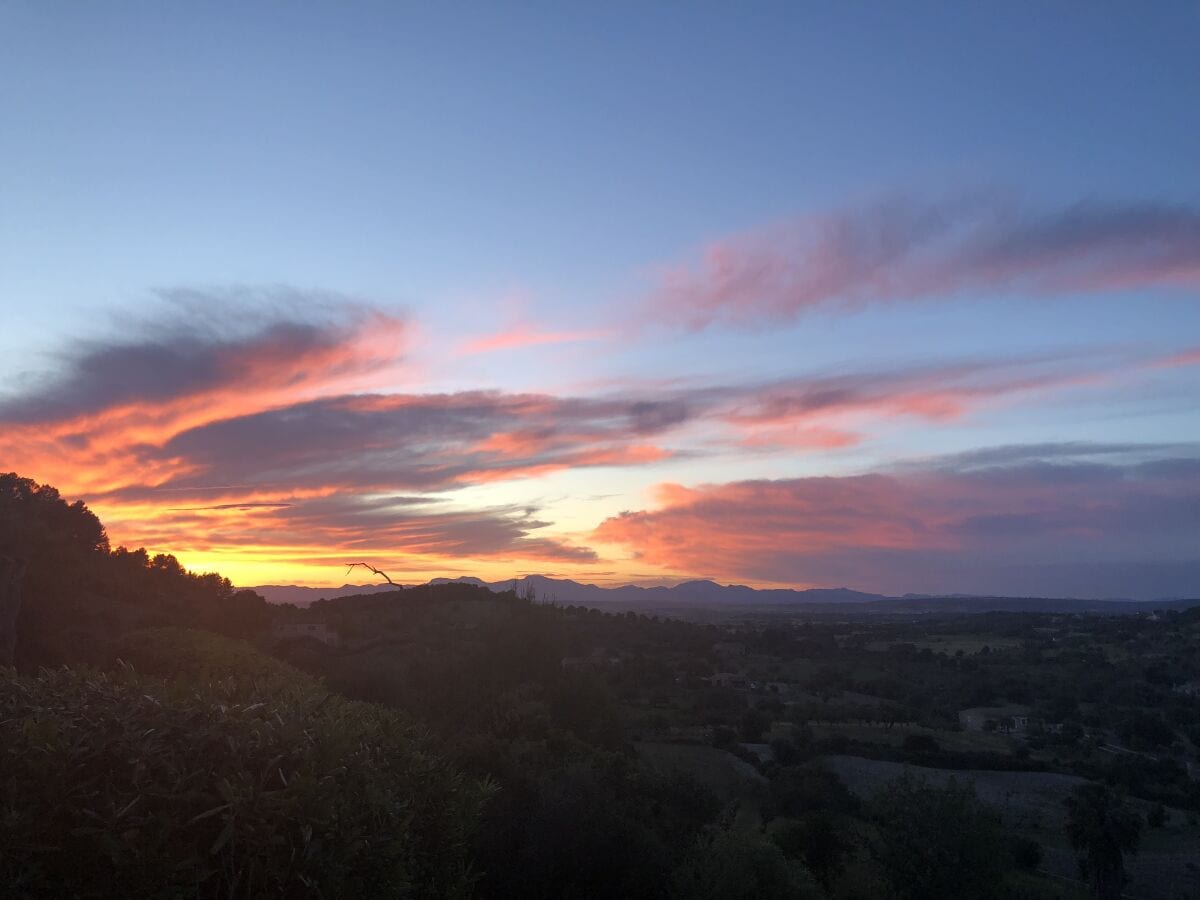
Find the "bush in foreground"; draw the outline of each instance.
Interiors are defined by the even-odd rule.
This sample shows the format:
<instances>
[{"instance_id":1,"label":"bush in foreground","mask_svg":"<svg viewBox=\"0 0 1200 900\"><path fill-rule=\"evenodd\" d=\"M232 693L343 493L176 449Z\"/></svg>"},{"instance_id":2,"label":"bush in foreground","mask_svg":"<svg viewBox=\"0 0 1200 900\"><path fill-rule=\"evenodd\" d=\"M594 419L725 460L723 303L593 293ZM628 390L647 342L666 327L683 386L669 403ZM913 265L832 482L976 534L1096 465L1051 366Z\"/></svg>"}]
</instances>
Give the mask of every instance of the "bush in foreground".
<instances>
[{"instance_id":1,"label":"bush in foreground","mask_svg":"<svg viewBox=\"0 0 1200 900\"><path fill-rule=\"evenodd\" d=\"M462 896L472 883L465 848L487 789L466 780L429 749L423 737L392 711L332 695L308 677L256 654L246 646L212 637L167 631L160 646L147 636L147 647L177 649L171 681L128 669L111 673L59 669L25 677L0 669L0 880L14 896L374 896L379 895Z\"/></svg>"},{"instance_id":2,"label":"bush in foreground","mask_svg":"<svg viewBox=\"0 0 1200 900\"><path fill-rule=\"evenodd\" d=\"M726 823L701 837L675 874L674 896L694 900L801 900L822 897L822 892L808 870L799 861L787 859L778 846L760 834L730 826Z\"/></svg>"},{"instance_id":3,"label":"bush in foreground","mask_svg":"<svg viewBox=\"0 0 1200 900\"><path fill-rule=\"evenodd\" d=\"M977 800L973 786L951 779L943 786L938 786L905 774L879 789L868 808L879 835L872 850L896 896L904 898L961 897L986 897L996 895L1005 870L1004 854L996 849L1003 847L1003 832L996 814Z\"/></svg>"}]
</instances>

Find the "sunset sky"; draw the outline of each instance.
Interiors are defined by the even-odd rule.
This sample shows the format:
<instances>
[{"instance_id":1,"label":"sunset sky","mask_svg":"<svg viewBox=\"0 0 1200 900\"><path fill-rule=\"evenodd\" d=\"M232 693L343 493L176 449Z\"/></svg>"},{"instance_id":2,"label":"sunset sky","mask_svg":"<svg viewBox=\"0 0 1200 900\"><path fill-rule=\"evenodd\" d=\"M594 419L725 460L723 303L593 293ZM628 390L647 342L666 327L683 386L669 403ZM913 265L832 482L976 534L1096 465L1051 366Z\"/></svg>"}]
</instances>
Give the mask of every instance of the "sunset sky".
<instances>
[{"instance_id":1,"label":"sunset sky","mask_svg":"<svg viewBox=\"0 0 1200 900\"><path fill-rule=\"evenodd\" d=\"M348 561L368 561L402 582L469 574L492 580L539 573L605 584L662 584L695 577L760 586L846 586L863 590L1150 597L1200 595L1200 4L1172 3L67 4L35 2L0 5L0 465L86 501L117 543L174 553L190 568L220 571L238 584L342 584Z\"/></svg>"}]
</instances>

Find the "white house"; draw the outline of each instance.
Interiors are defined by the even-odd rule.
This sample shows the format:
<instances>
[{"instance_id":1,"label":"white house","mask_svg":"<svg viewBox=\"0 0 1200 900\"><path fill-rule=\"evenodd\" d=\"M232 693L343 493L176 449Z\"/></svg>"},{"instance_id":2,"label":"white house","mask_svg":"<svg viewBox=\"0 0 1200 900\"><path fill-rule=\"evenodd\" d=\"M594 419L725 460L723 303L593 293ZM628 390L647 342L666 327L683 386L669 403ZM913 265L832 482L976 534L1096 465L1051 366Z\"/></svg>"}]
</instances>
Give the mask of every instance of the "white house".
<instances>
[{"instance_id":1,"label":"white house","mask_svg":"<svg viewBox=\"0 0 1200 900\"><path fill-rule=\"evenodd\" d=\"M983 708L973 708L960 711L958 715L960 722L966 730L980 731L993 729L1018 733L1025 733L1030 723L1030 708L1026 706L1014 706Z\"/></svg>"}]
</instances>

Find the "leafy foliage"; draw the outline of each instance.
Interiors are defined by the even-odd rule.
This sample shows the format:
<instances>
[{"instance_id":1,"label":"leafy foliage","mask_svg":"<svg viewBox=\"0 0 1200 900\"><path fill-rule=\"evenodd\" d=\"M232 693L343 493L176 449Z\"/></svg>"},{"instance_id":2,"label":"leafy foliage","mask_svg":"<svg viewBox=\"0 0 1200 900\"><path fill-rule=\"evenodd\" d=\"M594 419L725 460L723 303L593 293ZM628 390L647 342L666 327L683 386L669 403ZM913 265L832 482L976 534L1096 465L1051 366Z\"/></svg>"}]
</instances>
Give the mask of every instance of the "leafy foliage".
<instances>
[{"instance_id":1,"label":"leafy foliage","mask_svg":"<svg viewBox=\"0 0 1200 900\"><path fill-rule=\"evenodd\" d=\"M203 631L174 627L165 627L134 632L116 641L111 647L112 659L116 666L172 681L210 683L230 683L254 689L256 685L279 684L292 688L301 684L311 690L319 690L318 682L290 665L260 651L245 641L230 639Z\"/></svg>"},{"instance_id":2,"label":"leafy foliage","mask_svg":"<svg viewBox=\"0 0 1200 900\"><path fill-rule=\"evenodd\" d=\"M1120 897L1125 880L1124 855L1135 851L1140 839L1141 821L1132 811L1126 808L1120 795L1102 784L1084 784L1076 788L1066 802L1068 812L1067 835L1075 851L1081 876L1088 881L1096 896L1101 898Z\"/></svg>"},{"instance_id":3,"label":"leafy foliage","mask_svg":"<svg viewBox=\"0 0 1200 900\"><path fill-rule=\"evenodd\" d=\"M871 815L880 832L873 850L896 894L905 898L937 898L954 896L987 897L999 881L1003 871L1003 855L995 851L1003 843L999 823L994 813L978 801L972 788L952 780L944 787L938 787L911 776L902 776L884 787L873 798Z\"/></svg>"},{"instance_id":4,"label":"leafy foliage","mask_svg":"<svg viewBox=\"0 0 1200 900\"><path fill-rule=\"evenodd\" d=\"M0 675L0 881L19 896L360 896L396 893L426 896L465 896L473 879L466 860L467 839L488 790L465 779L431 749L425 737L395 713L332 695L304 675L216 637L163 633L145 636L144 644L182 651L169 665L171 681L132 671L45 670L35 676Z\"/></svg>"},{"instance_id":5,"label":"leafy foliage","mask_svg":"<svg viewBox=\"0 0 1200 900\"><path fill-rule=\"evenodd\" d=\"M819 810L798 819L782 819L773 831L772 839L788 857L802 860L822 885L829 886L835 877L844 867L854 848L845 822L839 822L829 811Z\"/></svg>"},{"instance_id":6,"label":"leafy foliage","mask_svg":"<svg viewBox=\"0 0 1200 900\"><path fill-rule=\"evenodd\" d=\"M690 900L801 900L823 896L821 890L801 863L786 858L778 846L758 834L724 825L715 828L700 838L676 874L675 895Z\"/></svg>"}]
</instances>

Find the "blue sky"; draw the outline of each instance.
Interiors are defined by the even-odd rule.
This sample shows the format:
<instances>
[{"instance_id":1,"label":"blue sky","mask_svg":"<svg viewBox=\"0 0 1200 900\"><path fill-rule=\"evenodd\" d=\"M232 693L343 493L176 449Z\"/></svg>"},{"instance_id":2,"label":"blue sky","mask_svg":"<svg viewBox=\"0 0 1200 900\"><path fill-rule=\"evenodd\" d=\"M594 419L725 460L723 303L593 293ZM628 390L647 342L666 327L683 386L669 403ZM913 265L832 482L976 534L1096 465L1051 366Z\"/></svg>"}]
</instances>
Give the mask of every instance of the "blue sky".
<instances>
[{"instance_id":1,"label":"blue sky","mask_svg":"<svg viewBox=\"0 0 1200 900\"><path fill-rule=\"evenodd\" d=\"M1057 366L1055 378L1018 389L985 375L988 403L933 415L879 402L803 422L804 440L759 428L746 447L745 416L718 404L655 445L666 458L601 466L566 464L432 489L431 497L465 515L537 506L537 523L512 532L591 548L600 524L624 510L653 513L663 482L692 486L865 473L987 446L1090 442L1195 445L1197 366L1163 363L1200 345L1200 103L1200 5L1156 4L685 4L204 4L5 4L0 23L0 307L8 393L16 406L87 370L88 353L179 340L189 315L162 298L183 288L200 297L207 339L236 343L265 312L307 323L315 299L404 321L404 362L362 389L418 395L471 390L642 398L689 389L740 391L735 407L766 385L797 379L913 379L913 372L964 365ZM915 244L914 271L884 271L885 287L846 282L814 304L786 294L829 254L810 242L850 231L844 266L896 235L873 211L893 203L938 218L961 202L980 204L963 223L959 256L921 267L942 245ZM226 567L245 580L269 569L319 581L318 562L242 565L221 542L150 527L121 491L170 488L162 473L137 484L73 475L92 461L12 447L9 467L75 489L125 527L122 540L171 542L188 563ZM749 570L696 571L664 550L654 561L618 541L576 570L807 584L824 576L806 557ZM743 293L724 297L701 325L660 302L668 272L685 280L684 304L715 295L705 253L714 246L730 251ZM457 555L478 569L545 569L537 555L507 544L489 556ZM520 330L576 338L471 354L464 345ZM425 573L439 563L401 544L372 548L383 557ZM381 497L405 479L324 486L344 497ZM766 258L790 285L780 293L751 276ZM811 447L812 428L853 432L856 440ZM983 262L962 263L986 237L1001 248ZM947 589L991 589L980 574ZM1063 556L1087 555L1064 537ZM130 443L127 469L145 462Z\"/></svg>"}]
</instances>

